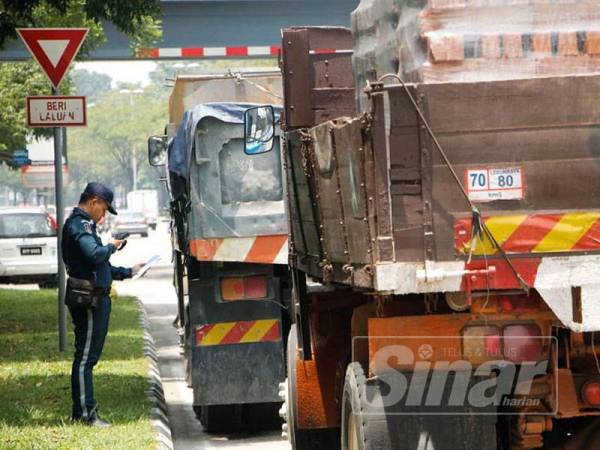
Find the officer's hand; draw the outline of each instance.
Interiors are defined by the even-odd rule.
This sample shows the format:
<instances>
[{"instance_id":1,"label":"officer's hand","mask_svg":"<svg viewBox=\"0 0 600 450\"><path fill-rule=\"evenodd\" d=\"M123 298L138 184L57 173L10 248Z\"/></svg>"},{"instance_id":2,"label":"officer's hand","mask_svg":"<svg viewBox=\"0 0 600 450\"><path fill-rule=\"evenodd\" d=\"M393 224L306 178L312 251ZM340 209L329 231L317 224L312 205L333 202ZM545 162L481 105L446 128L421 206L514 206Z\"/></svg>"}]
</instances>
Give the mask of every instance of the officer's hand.
<instances>
[{"instance_id":1,"label":"officer's hand","mask_svg":"<svg viewBox=\"0 0 600 450\"><path fill-rule=\"evenodd\" d=\"M136 263L132 268L132 276L135 276L145 264L143 263Z\"/></svg>"},{"instance_id":2,"label":"officer's hand","mask_svg":"<svg viewBox=\"0 0 600 450\"><path fill-rule=\"evenodd\" d=\"M125 240L112 239L110 242L110 244L113 244L118 251L122 245L125 241Z\"/></svg>"}]
</instances>

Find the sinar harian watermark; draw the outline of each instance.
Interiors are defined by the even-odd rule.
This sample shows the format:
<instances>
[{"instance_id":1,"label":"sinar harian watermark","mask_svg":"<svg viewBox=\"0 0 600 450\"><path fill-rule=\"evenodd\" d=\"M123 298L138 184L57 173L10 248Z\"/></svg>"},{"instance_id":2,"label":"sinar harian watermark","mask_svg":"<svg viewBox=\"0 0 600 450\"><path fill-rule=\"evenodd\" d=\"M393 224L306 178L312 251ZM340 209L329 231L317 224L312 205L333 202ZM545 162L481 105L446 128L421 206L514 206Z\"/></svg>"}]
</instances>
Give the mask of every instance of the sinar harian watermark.
<instances>
[{"instance_id":1,"label":"sinar harian watermark","mask_svg":"<svg viewBox=\"0 0 600 450\"><path fill-rule=\"evenodd\" d=\"M540 340L531 344L532 336L524 336L529 346L517 347L513 336L509 346L501 337L479 349L477 345L464 345L465 336L435 337L371 337L354 337L355 344L360 340L382 339L388 345L373 345L369 363L370 375L364 388L363 397L369 406L367 414L434 414L441 415L464 414L517 414L522 407L541 415L553 415L556 402L548 397L556 395L556 387L548 389L538 389L541 384L547 387L548 371L551 366L548 349L553 337L534 337ZM533 351L537 345L544 351Z\"/></svg>"}]
</instances>

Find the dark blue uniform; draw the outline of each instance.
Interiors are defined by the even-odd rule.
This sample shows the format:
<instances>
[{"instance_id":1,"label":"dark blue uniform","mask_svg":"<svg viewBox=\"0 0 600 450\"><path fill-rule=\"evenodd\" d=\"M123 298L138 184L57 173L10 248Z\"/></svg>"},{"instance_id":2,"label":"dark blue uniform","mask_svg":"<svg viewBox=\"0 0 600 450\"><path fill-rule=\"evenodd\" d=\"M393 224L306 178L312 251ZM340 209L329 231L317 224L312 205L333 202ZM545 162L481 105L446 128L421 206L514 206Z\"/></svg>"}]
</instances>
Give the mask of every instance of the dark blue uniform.
<instances>
[{"instance_id":1,"label":"dark blue uniform","mask_svg":"<svg viewBox=\"0 0 600 450\"><path fill-rule=\"evenodd\" d=\"M69 276L93 281L98 288L103 288L104 292L97 308L89 309L78 307L69 307L74 324L75 340L75 352L71 376L73 408L73 418L90 420L94 418L97 405L94 398L92 378L93 368L100 358L108 328L111 309L110 288L113 279L120 280L132 277L131 268L115 267L110 265L109 258L117 250L113 244L104 245L96 232L96 224L83 209L76 207L64 225L62 238L62 252Z\"/></svg>"}]
</instances>

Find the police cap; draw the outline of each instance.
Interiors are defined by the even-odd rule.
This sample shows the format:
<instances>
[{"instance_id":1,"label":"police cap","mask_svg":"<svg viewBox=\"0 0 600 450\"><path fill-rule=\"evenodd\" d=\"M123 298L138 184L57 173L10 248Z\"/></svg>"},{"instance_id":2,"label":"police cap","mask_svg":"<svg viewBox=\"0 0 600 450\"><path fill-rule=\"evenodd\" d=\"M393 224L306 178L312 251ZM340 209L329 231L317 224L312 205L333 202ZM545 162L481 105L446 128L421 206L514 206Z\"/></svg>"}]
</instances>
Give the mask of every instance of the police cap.
<instances>
[{"instance_id":1,"label":"police cap","mask_svg":"<svg viewBox=\"0 0 600 450\"><path fill-rule=\"evenodd\" d=\"M98 182L89 182L84 190L84 194L91 195L102 199L106 201L108 205L108 211L113 214L117 216L117 212L112 204L114 195L111 189L110 189L103 184Z\"/></svg>"}]
</instances>

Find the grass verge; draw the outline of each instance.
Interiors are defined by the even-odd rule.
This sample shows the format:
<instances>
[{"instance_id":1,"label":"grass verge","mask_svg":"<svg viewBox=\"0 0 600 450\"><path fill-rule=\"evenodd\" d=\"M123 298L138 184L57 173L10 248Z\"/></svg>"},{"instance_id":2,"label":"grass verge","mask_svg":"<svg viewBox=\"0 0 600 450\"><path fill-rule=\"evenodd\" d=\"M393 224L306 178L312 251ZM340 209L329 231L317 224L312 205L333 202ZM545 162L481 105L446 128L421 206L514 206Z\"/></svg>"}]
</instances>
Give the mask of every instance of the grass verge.
<instances>
[{"instance_id":1,"label":"grass verge","mask_svg":"<svg viewBox=\"0 0 600 450\"><path fill-rule=\"evenodd\" d=\"M148 364L143 354L143 332L139 323L139 312L135 298L122 297L114 298L109 330L102 356L94 371L94 388L101 415L114 424L111 429L98 429L71 423L70 372L74 349L72 327L69 326L68 352L58 353L57 295L55 290L26 291L0 290L0 449L147 449L156 447L156 438L150 422L150 404L146 397Z\"/></svg>"}]
</instances>

